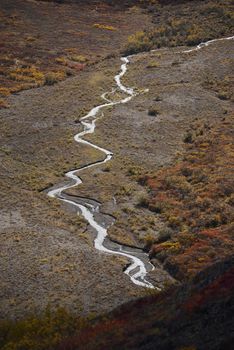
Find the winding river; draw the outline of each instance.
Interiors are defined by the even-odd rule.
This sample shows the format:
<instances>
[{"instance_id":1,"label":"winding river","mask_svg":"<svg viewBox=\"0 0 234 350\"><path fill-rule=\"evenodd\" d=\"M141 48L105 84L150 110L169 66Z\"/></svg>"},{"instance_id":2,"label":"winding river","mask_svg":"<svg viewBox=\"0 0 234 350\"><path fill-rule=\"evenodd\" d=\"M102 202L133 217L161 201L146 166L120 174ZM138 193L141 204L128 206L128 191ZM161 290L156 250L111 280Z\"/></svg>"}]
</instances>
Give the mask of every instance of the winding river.
<instances>
[{"instance_id":1,"label":"winding river","mask_svg":"<svg viewBox=\"0 0 234 350\"><path fill-rule=\"evenodd\" d=\"M94 133L96 120L103 114L103 110L107 107L119 104L123 104L128 102L137 94L132 88L126 87L122 84L121 79L126 72L129 61L128 57L121 58L122 63L120 72L115 77L116 89L111 91L111 94L118 90L124 93L125 97L118 101L112 101L106 97L108 93L103 93L102 98L107 102L91 109L89 113L80 119L80 121L83 127L83 131L75 135L74 138L76 142L90 146L104 153L105 157L104 160L98 161L81 168L76 169L68 172L64 175L69 179L69 183L64 186L49 190L48 196L57 198L62 201L71 205L76 208L78 215L80 212L94 230L95 230L97 235L94 241L94 245L96 249L102 252L127 257L131 262L123 273L127 274L133 283L139 286L150 288L155 288L146 278L147 272L154 269L154 266L147 259L143 259L142 257L144 253L140 253L125 251L125 247L119 244L114 244L118 247L115 249L108 248L105 244L105 240L107 236L107 228L103 227L95 218L95 212L97 208L89 202L85 203L78 203L73 199L68 198L63 192L68 189L75 187L82 183L81 179L78 175L83 171L89 168L103 164L111 160L113 155L112 152L88 141L83 138L85 135Z\"/></svg>"},{"instance_id":2,"label":"winding river","mask_svg":"<svg viewBox=\"0 0 234 350\"><path fill-rule=\"evenodd\" d=\"M114 154L109 150L103 148L84 139L85 135L94 133L96 125L96 120L103 115L103 111L107 107L127 103L137 94L132 88L124 86L121 79L127 71L127 66L129 63L130 56L121 58L122 62L120 72L115 77L116 89L112 90L109 95L113 94L116 91L121 91L125 97L119 101L109 100L108 93L104 93L101 97L106 102L91 109L89 113L80 119L83 129L84 130L74 136L75 142L92 147L104 153L105 158L103 160L97 161L86 166L67 172L65 175L69 180L67 184L60 187L53 188L48 191L49 196L60 200L71 205L76 209L77 213L82 215L96 232L96 237L94 241L94 245L96 249L102 252L117 255L123 256L129 259L131 263L127 267L124 272L131 280L136 285L152 289L157 287L153 286L153 284L146 280L146 276L149 271L154 269L154 267L150 262L146 254L142 252L131 251L126 251L125 247L119 244L115 244L115 248L107 247L108 244L106 244L108 237L107 229L98 222L95 217L95 213L98 209L99 206L93 204L83 198L81 203L76 202L78 197L75 199L71 196L65 194L64 191L77 186L83 182L78 175L83 171L89 168L103 164L111 160ZM217 41L234 39L233 35L232 37L211 40L201 44L189 50L181 51L184 53L188 53L196 51Z\"/></svg>"}]
</instances>

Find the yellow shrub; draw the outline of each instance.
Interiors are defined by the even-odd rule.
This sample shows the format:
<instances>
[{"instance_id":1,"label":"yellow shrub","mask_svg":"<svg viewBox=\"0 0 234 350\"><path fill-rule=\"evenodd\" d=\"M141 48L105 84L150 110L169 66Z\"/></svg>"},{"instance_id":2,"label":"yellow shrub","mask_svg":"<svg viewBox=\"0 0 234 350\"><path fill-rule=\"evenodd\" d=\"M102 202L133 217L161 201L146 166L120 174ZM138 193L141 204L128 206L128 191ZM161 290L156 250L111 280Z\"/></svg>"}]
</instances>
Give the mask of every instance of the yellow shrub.
<instances>
[{"instance_id":1,"label":"yellow shrub","mask_svg":"<svg viewBox=\"0 0 234 350\"><path fill-rule=\"evenodd\" d=\"M0 96L5 97L10 95L10 90L8 88L0 87Z\"/></svg>"},{"instance_id":2,"label":"yellow shrub","mask_svg":"<svg viewBox=\"0 0 234 350\"><path fill-rule=\"evenodd\" d=\"M178 242L165 242L161 244L161 247L165 248L165 249L170 251L171 253L175 253L179 251L181 247L181 244Z\"/></svg>"},{"instance_id":3,"label":"yellow shrub","mask_svg":"<svg viewBox=\"0 0 234 350\"><path fill-rule=\"evenodd\" d=\"M82 55L73 55L69 58L73 61L81 63L84 63L88 61L87 57L86 57Z\"/></svg>"},{"instance_id":4,"label":"yellow shrub","mask_svg":"<svg viewBox=\"0 0 234 350\"><path fill-rule=\"evenodd\" d=\"M64 57L59 57L55 59L56 63L57 63L61 64L66 65L67 61L68 60Z\"/></svg>"},{"instance_id":5,"label":"yellow shrub","mask_svg":"<svg viewBox=\"0 0 234 350\"><path fill-rule=\"evenodd\" d=\"M24 67L19 67L12 69L9 73L9 78L13 80L28 83L34 83L38 85L38 86L43 85L45 77L43 76L45 75L33 66L30 67L28 67L22 68Z\"/></svg>"},{"instance_id":6,"label":"yellow shrub","mask_svg":"<svg viewBox=\"0 0 234 350\"><path fill-rule=\"evenodd\" d=\"M142 51L147 51L151 49L152 45L152 44L149 38L145 32L141 31L140 31L128 37L128 42L127 46L125 50L126 54L133 54Z\"/></svg>"},{"instance_id":7,"label":"yellow shrub","mask_svg":"<svg viewBox=\"0 0 234 350\"><path fill-rule=\"evenodd\" d=\"M97 24L99 23L93 25L95 28L107 30L113 31L118 30L114 27L109 25Z\"/></svg>"},{"instance_id":8,"label":"yellow shrub","mask_svg":"<svg viewBox=\"0 0 234 350\"><path fill-rule=\"evenodd\" d=\"M9 108L9 105L4 99L0 99L0 108Z\"/></svg>"}]
</instances>

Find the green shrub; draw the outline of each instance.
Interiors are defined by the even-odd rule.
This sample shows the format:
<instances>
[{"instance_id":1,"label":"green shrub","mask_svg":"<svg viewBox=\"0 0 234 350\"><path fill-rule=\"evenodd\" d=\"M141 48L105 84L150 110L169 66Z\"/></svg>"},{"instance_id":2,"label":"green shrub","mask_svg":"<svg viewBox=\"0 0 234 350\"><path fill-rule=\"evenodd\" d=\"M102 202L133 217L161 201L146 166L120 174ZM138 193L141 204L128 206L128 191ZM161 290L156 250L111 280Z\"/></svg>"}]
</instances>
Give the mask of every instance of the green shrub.
<instances>
[{"instance_id":1,"label":"green shrub","mask_svg":"<svg viewBox=\"0 0 234 350\"><path fill-rule=\"evenodd\" d=\"M51 73L47 73L45 77L45 85L53 85L59 82L60 81L62 81L65 77L65 73L63 72L49 72Z\"/></svg>"},{"instance_id":2,"label":"green shrub","mask_svg":"<svg viewBox=\"0 0 234 350\"><path fill-rule=\"evenodd\" d=\"M183 143L193 143L193 136L192 132L187 132L184 137L183 141L185 142Z\"/></svg>"},{"instance_id":3,"label":"green shrub","mask_svg":"<svg viewBox=\"0 0 234 350\"><path fill-rule=\"evenodd\" d=\"M157 116L159 113L157 109L153 107L151 107L148 111L148 115L151 116Z\"/></svg>"},{"instance_id":4,"label":"green shrub","mask_svg":"<svg viewBox=\"0 0 234 350\"><path fill-rule=\"evenodd\" d=\"M167 227L162 229L158 232L158 234L157 243L161 243L165 242L171 238L173 234L173 230L171 228Z\"/></svg>"},{"instance_id":5,"label":"green shrub","mask_svg":"<svg viewBox=\"0 0 234 350\"><path fill-rule=\"evenodd\" d=\"M149 204L149 200L147 195L145 193L141 193L143 194L138 195L137 202L137 206L145 208L147 208Z\"/></svg>"}]
</instances>

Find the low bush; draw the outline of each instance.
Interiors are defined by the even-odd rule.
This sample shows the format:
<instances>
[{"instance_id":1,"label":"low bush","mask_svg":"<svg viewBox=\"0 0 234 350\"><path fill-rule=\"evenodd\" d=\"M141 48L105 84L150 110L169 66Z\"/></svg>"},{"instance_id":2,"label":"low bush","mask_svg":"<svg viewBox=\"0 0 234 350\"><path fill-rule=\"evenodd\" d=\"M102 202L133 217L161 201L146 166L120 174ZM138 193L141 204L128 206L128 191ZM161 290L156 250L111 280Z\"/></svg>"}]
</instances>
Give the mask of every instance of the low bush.
<instances>
[{"instance_id":1,"label":"low bush","mask_svg":"<svg viewBox=\"0 0 234 350\"><path fill-rule=\"evenodd\" d=\"M43 73L39 71L36 67L32 66L24 66L20 67L13 67L10 71L8 75L10 79L11 79L18 82L22 82L28 84L32 84L36 86L40 86L44 84L45 77Z\"/></svg>"},{"instance_id":2,"label":"low bush","mask_svg":"<svg viewBox=\"0 0 234 350\"><path fill-rule=\"evenodd\" d=\"M167 227L163 229L162 229L158 232L157 243L162 243L168 240L172 237L173 233L173 230L171 228Z\"/></svg>"},{"instance_id":3,"label":"low bush","mask_svg":"<svg viewBox=\"0 0 234 350\"><path fill-rule=\"evenodd\" d=\"M151 116L156 116L160 113L159 112L156 108L152 107L148 110L148 115Z\"/></svg>"},{"instance_id":4,"label":"low bush","mask_svg":"<svg viewBox=\"0 0 234 350\"><path fill-rule=\"evenodd\" d=\"M192 143L193 141L193 135L191 131L190 131L186 133L183 140L185 143Z\"/></svg>"},{"instance_id":5,"label":"low bush","mask_svg":"<svg viewBox=\"0 0 234 350\"><path fill-rule=\"evenodd\" d=\"M114 27L109 25L99 24L97 23L93 25L95 28L107 30L111 31L115 31L118 30Z\"/></svg>"},{"instance_id":6,"label":"low bush","mask_svg":"<svg viewBox=\"0 0 234 350\"><path fill-rule=\"evenodd\" d=\"M86 63L88 61L87 57L86 57L82 55L74 55L70 56L70 59L73 61L81 63Z\"/></svg>"},{"instance_id":7,"label":"low bush","mask_svg":"<svg viewBox=\"0 0 234 350\"><path fill-rule=\"evenodd\" d=\"M49 72L51 73L47 73L45 77L45 85L53 85L59 82L60 81L62 81L65 77L66 76L64 72Z\"/></svg>"},{"instance_id":8,"label":"low bush","mask_svg":"<svg viewBox=\"0 0 234 350\"><path fill-rule=\"evenodd\" d=\"M147 208L149 203L148 196L144 193L140 194L139 194L137 198L137 206Z\"/></svg>"},{"instance_id":9,"label":"low bush","mask_svg":"<svg viewBox=\"0 0 234 350\"><path fill-rule=\"evenodd\" d=\"M149 63L146 67L148 69L158 68L159 67L159 63L157 61L153 61Z\"/></svg>"},{"instance_id":10,"label":"low bush","mask_svg":"<svg viewBox=\"0 0 234 350\"><path fill-rule=\"evenodd\" d=\"M133 35L129 36L127 45L124 50L124 54L129 55L131 55L137 53L141 51L149 51L153 46L153 44L150 39L146 32L140 31Z\"/></svg>"}]
</instances>

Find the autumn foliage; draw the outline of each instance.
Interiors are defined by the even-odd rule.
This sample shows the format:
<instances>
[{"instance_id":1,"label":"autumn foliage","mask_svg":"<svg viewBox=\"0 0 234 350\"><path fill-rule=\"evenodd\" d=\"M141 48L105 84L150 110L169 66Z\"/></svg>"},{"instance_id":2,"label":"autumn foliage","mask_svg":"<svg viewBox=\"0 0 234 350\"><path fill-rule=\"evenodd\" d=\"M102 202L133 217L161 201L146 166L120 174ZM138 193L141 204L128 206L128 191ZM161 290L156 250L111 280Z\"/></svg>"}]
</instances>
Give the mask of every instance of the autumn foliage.
<instances>
[{"instance_id":1,"label":"autumn foliage","mask_svg":"<svg viewBox=\"0 0 234 350\"><path fill-rule=\"evenodd\" d=\"M164 350L168 349L189 350L198 350L231 349L231 337L230 326L233 318L231 304L233 299L234 283L234 274L232 262L229 258L197 274L194 279L181 286L175 286L162 293L150 296L122 306L110 314L98 319L91 325L77 334L62 341L56 350L68 350L84 349L88 350L107 349L152 349Z\"/></svg>"},{"instance_id":2,"label":"autumn foliage","mask_svg":"<svg viewBox=\"0 0 234 350\"><path fill-rule=\"evenodd\" d=\"M232 169L233 159L231 127L233 116L224 118L220 123L211 125L195 123L184 140L186 150L184 155L172 166L147 176L141 177L138 182L149 187L150 193L146 206L153 212L161 217L167 227L171 229L173 233L166 242L152 244L150 255L162 261L172 274L181 279L192 275L198 271L233 252L233 202L234 204Z\"/></svg>"}]
</instances>

